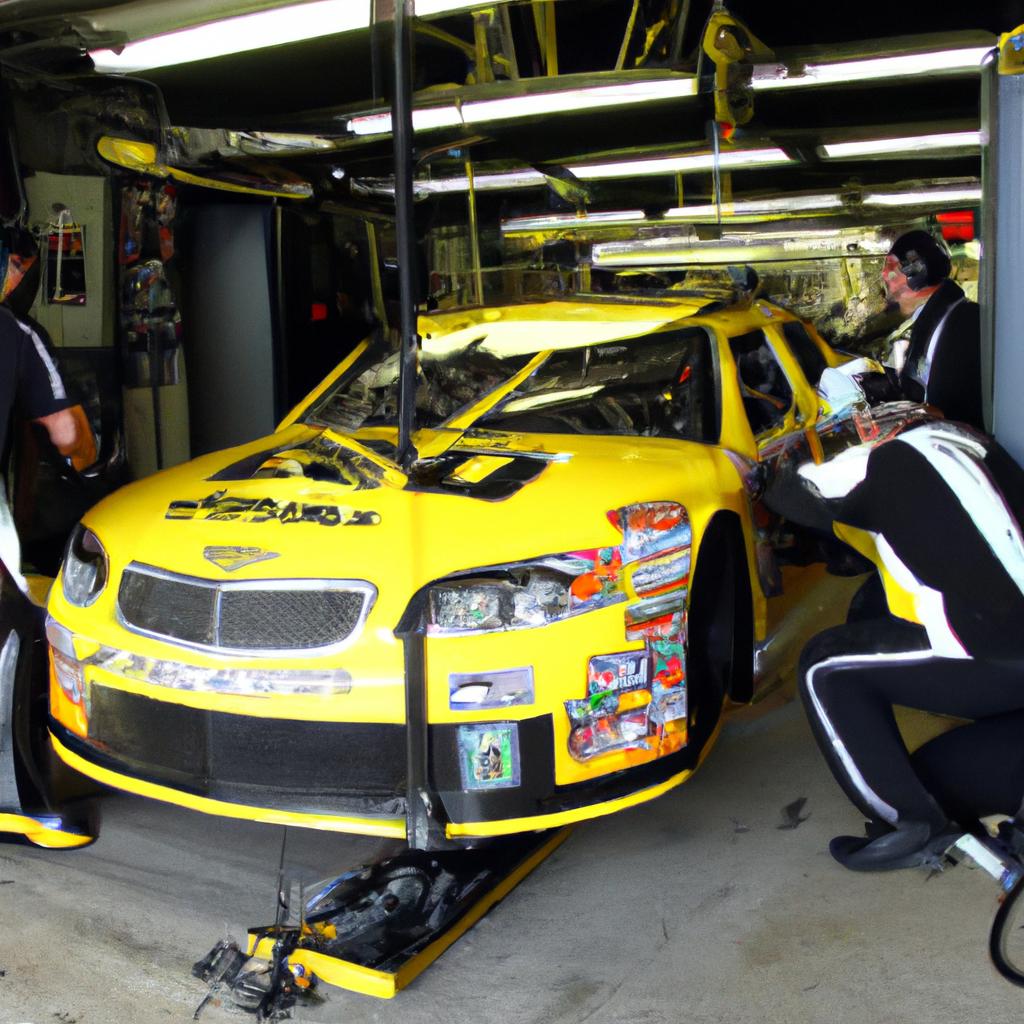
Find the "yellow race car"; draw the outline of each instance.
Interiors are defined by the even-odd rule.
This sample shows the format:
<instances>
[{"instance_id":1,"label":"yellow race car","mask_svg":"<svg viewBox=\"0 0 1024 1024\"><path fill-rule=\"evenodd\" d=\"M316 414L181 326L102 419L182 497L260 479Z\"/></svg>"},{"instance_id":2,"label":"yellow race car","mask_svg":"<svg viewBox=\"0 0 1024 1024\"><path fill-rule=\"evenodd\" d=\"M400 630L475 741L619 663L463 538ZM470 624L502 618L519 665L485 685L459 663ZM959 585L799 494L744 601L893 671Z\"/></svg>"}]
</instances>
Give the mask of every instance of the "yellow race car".
<instances>
[{"instance_id":1,"label":"yellow race car","mask_svg":"<svg viewBox=\"0 0 1024 1024\"><path fill-rule=\"evenodd\" d=\"M755 521L758 462L810 437L819 414L818 376L844 361L798 318L759 300L727 308L706 298L677 295L657 298L581 297L451 311L421 317L413 460L404 470L397 459L398 355L381 334L367 339L269 437L203 457L128 486L94 507L77 527L49 603L50 733L59 757L85 775L114 787L214 814L407 839L419 847L545 828L612 812L655 797L688 778L710 746L726 701L747 702L753 695L753 643L765 636L778 579L767 531Z\"/></svg>"}]
</instances>

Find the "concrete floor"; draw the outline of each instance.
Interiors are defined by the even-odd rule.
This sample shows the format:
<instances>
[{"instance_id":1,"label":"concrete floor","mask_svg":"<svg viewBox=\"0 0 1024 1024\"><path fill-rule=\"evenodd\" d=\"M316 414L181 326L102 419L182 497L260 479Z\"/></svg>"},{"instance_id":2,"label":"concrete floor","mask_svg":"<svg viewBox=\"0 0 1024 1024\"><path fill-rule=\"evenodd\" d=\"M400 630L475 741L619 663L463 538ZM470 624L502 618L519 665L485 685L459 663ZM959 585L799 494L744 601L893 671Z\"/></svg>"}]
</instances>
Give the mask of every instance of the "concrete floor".
<instances>
[{"instance_id":1,"label":"concrete floor","mask_svg":"<svg viewBox=\"0 0 1024 1024\"><path fill-rule=\"evenodd\" d=\"M859 827L859 819L828 775L797 704L731 723L705 766L692 781L653 804L582 826L544 865L408 989L390 1003L332 990L326 1005L295 1010L296 1021L510 1024L682 1024L944 1022L979 1020L997 1024L1021 1019L1024 994L999 980L986 959L987 930L995 907L994 885L980 872L959 868L927 882L922 872L859 876L838 868L825 852L829 836ZM270 920L281 830L213 818L116 795L107 801L102 839L84 852L59 854L13 845L0 846L0 1023L188 1022L206 989L189 975L189 966L225 933L243 938L246 926ZM311 877L325 877L360 861L376 844L295 830L289 834L290 862ZM809 818L794 830L780 830L782 807L803 795ZM207 1024L252 1019L230 1008L210 1005L202 1015Z\"/></svg>"}]
</instances>

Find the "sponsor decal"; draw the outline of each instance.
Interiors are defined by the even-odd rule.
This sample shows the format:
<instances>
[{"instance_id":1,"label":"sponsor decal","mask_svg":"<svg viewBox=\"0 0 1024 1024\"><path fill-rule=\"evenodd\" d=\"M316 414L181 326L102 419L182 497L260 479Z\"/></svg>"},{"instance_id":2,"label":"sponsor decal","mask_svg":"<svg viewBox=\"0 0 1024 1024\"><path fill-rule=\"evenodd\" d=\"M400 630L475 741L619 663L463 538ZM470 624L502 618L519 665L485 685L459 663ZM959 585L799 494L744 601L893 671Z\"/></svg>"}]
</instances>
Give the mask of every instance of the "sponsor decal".
<instances>
[{"instance_id":1,"label":"sponsor decal","mask_svg":"<svg viewBox=\"0 0 1024 1024\"><path fill-rule=\"evenodd\" d=\"M655 501L628 506L609 513L609 519L624 532L623 560L629 562L678 549L689 548L691 541L691 529L686 509L680 504L670 501Z\"/></svg>"},{"instance_id":2,"label":"sponsor decal","mask_svg":"<svg viewBox=\"0 0 1024 1024\"><path fill-rule=\"evenodd\" d=\"M585 699L565 701L565 708L570 724L569 751L574 759L584 763L596 757L617 751L647 751L648 758L665 756L686 746L688 739L688 707L685 668L685 615L673 614L658 622L647 622L644 627L644 649L592 657L588 664L588 695Z\"/></svg>"},{"instance_id":3,"label":"sponsor decal","mask_svg":"<svg viewBox=\"0 0 1024 1024\"><path fill-rule=\"evenodd\" d=\"M520 784L520 764L517 723L493 723L464 725L459 727L457 738L462 786L467 791L515 787Z\"/></svg>"},{"instance_id":4,"label":"sponsor decal","mask_svg":"<svg viewBox=\"0 0 1024 1024\"><path fill-rule=\"evenodd\" d=\"M374 511L365 511L337 505L291 501L279 501L269 497L254 499L230 496L223 489L197 501L183 500L171 501L164 518L174 520L210 520L252 523L279 522L283 524L300 523L311 523L324 526L377 525L380 521L380 514Z\"/></svg>"},{"instance_id":5,"label":"sponsor decal","mask_svg":"<svg viewBox=\"0 0 1024 1024\"><path fill-rule=\"evenodd\" d=\"M592 710L616 710L619 703L617 695L650 688L649 663L645 651L635 651L621 654L602 655L591 658L588 665L588 703Z\"/></svg>"},{"instance_id":6,"label":"sponsor decal","mask_svg":"<svg viewBox=\"0 0 1024 1024\"><path fill-rule=\"evenodd\" d=\"M565 560L567 566L571 563L577 573L570 586L570 607L573 612L587 611L625 600L621 585L622 558L619 547L598 548L572 552Z\"/></svg>"},{"instance_id":7,"label":"sponsor decal","mask_svg":"<svg viewBox=\"0 0 1024 1024\"><path fill-rule=\"evenodd\" d=\"M449 678L449 705L452 710L479 710L528 705L534 703L534 683L532 665L520 668L472 673L450 673Z\"/></svg>"},{"instance_id":8,"label":"sponsor decal","mask_svg":"<svg viewBox=\"0 0 1024 1024\"><path fill-rule=\"evenodd\" d=\"M684 549L678 553L646 562L641 562L633 572L632 581L635 592L642 597L652 596L685 586L688 582L690 567L690 549Z\"/></svg>"},{"instance_id":9,"label":"sponsor decal","mask_svg":"<svg viewBox=\"0 0 1024 1024\"><path fill-rule=\"evenodd\" d=\"M203 550L203 558L229 573L249 565L279 557L279 553L265 550L257 547L225 546L206 546Z\"/></svg>"}]
</instances>

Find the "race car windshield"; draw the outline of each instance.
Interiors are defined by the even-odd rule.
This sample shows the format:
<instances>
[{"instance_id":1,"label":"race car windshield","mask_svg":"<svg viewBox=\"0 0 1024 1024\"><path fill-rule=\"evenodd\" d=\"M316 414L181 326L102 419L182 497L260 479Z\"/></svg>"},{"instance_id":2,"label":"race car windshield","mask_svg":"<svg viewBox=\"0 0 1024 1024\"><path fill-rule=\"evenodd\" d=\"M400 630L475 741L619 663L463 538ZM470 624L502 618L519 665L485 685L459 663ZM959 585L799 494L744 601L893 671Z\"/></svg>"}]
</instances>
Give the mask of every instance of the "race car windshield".
<instances>
[{"instance_id":1,"label":"race car windshield","mask_svg":"<svg viewBox=\"0 0 1024 1024\"><path fill-rule=\"evenodd\" d=\"M702 441L717 441L717 408L710 340L703 328L688 328L663 331L637 338L555 352L489 412L476 421L476 425L527 432L674 437Z\"/></svg>"},{"instance_id":2,"label":"race car windshield","mask_svg":"<svg viewBox=\"0 0 1024 1024\"><path fill-rule=\"evenodd\" d=\"M511 378L533 358L531 353L501 356L482 350L479 343L472 342L454 349L424 344L419 356L420 369L415 396L417 426L437 427ZM371 345L361 358L330 388L311 405L303 417L303 421L350 433L365 427L398 425L399 357L397 351L384 349L384 345Z\"/></svg>"}]
</instances>

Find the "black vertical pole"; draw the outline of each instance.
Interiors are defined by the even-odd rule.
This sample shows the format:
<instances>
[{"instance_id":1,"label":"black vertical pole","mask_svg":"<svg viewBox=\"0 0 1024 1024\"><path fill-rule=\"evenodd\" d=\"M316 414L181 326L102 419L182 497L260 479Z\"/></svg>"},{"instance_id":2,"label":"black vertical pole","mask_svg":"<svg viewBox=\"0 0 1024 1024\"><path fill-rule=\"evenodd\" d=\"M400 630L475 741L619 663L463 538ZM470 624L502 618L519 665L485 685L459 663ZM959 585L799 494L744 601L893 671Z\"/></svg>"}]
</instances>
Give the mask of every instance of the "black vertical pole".
<instances>
[{"instance_id":1,"label":"black vertical pole","mask_svg":"<svg viewBox=\"0 0 1024 1024\"><path fill-rule=\"evenodd\" d=\"M392 114L400 310L400 359L398 461L406 470L417 457L411 436L415 426L415 395L417 380L416 250L412 184L413 164L413 141L411 91L411 0L396 0L394 29L394 92ZM430 845L431 806L428 791L428 735L422 635L415 631L404 634L405 666L407 784L406 798L407 842L413 849L423 849Z\"/></svg>"},{"instance_id":2,"label":"black vertical pole","mask_svg":"<svg viewBox=\"0 0 1024 1024\"><path fill-rule=\"evenodd\" d=\"M403 468L408 468L417 457L411 438L415 427L415 394L417 382L417 351L416 270L418 266L415 237L413 187L413 142L411 80L411 30L410 23L412 0L397 0L395 11L394 38L394 95L392 105L392 117L397 233L397 248L400 302L400 357L398 459Z\"/></svg>"}]
</instances>

